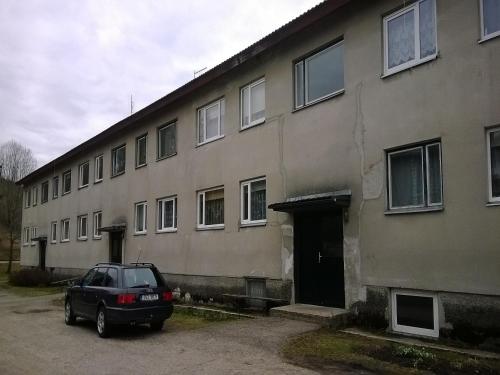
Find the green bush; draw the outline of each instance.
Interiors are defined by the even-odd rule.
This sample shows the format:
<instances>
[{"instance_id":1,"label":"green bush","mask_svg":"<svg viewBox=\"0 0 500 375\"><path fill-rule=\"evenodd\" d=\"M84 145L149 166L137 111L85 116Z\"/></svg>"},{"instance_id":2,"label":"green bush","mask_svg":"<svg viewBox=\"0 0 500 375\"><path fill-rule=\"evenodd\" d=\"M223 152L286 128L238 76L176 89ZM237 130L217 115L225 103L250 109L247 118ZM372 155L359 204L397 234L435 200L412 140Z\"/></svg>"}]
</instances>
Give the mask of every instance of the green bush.
<instances>
[{"instance_id":1,"label":"green bush","mask_svg":"<svg viewBox=\"0 0 500 375\"><path fill-rule=\"evenodd\" d=\"M48 286L51 281L51 275L48 271L44 271L40 269L34 268L25 268L10 274L9 281L10 284L16 286L30 287L39 286Z\"/></svg>"}]
</instances>

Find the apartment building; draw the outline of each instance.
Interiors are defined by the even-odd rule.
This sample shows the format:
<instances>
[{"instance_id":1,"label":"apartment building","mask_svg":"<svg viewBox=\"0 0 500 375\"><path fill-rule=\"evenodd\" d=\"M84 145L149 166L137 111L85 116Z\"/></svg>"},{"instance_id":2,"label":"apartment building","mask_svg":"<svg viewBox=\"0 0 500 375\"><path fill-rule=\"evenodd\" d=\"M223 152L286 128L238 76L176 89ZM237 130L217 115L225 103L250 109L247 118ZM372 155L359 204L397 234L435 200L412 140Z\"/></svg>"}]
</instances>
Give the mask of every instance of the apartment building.
<instances>
[{"instance_id":1,"label":"apartment building","mask_svg":"<svg viewBox=\"0 0 500 375\"><path fill-rule=\"evenodd\" d=\"M211 298L226 292L248 293L284 298L291 302L340 307L357 311L368 310L383 317L394 331L433 336L464 322L483 328L498 327L500 308L500 0L454 0L382 1L330 0L324 2L223 63L33 172L19 182L24 188L22 266L43 265L57 272L76 274L101 261L132 262L138 259L155 263L173 287Z\"/></svg>"}]
</instances>

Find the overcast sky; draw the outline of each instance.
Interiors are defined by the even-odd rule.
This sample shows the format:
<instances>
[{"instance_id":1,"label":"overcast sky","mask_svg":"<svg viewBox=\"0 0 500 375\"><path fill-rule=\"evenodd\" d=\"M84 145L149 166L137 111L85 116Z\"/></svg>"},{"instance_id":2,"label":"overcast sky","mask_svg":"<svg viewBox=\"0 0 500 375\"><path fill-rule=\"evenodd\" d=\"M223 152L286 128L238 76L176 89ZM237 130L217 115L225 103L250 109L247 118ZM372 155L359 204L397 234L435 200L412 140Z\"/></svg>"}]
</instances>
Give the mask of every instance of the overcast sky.
<instances>
[{"instance_id":1,"label":"overcast sky","mask_svg":"<svg viewBox=\"0 0 500 375\"><path fill-rule=\"evenodd\" d=\"M320 2L316 0L258 0L246 1L224 0L185 0L176 2L169 0L39 0L2 0L0 10L0 144L13 139L31 148L40 166L53 159L122 119L130 114L130 95L133 94L135 111L140 109L192 79L194 70L214 66L238 52Z\"/></svg>"}]
</instances>

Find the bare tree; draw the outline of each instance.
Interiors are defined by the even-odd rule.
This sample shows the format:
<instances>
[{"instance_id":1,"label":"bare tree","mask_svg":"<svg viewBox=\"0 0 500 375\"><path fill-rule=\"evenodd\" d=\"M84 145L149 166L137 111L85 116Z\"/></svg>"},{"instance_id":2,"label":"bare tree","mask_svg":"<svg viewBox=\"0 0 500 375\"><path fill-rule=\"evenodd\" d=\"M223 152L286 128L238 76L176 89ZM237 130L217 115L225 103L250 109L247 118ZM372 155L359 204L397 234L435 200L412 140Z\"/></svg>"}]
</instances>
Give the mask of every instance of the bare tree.
<instances>
[{"instance_id":1,"label":"bare tree","mask_svg":"<svg viewBox=\"0 0 500 375\"><path fill-rule=\"evenodd\" d=\"M0 146L0 222L4 225L8 232L10 245L9 252L9 260L7 273L10 273L12 266L13 251L15 243L20 240L21 232L23 189L14 183L31 172L36 168L36 161L31 150L12 140Z\"/></svg>"}]
</instances>

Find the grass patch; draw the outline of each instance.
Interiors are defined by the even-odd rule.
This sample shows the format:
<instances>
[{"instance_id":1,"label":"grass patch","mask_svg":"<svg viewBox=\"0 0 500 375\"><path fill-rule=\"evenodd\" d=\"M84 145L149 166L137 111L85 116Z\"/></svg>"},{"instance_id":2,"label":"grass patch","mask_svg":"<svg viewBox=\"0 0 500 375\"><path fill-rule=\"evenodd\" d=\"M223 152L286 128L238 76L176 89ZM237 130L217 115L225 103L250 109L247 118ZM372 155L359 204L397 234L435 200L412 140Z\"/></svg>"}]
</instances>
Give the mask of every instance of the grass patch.
<instances>
[{"instance_id":1,"label":"grass patch","mask_svg":"<svg viewBox=\"0 0 500 375\"><path fill-rule=\"evenodd\" d=\"M63 292L63 287L24 287L14 286L9 283L9 275L5 273L7 268L7 264L1 264L0 273L0 290L20 296L25 297L33 297L49 295L55 294ZM13 270L17 270L19 269L18 265L13 265Z\"/></svg>"},{"instance_id":2,"label":"grass patch","mask_svg":"<svg viewBox=\"0 0 500 375\"><path fill-rule=\"evenodd\" d=\"M500 361L485 359L481 359L456 353L406 345L397 344L381 340L367 338L324 329L320 329L293 338L287 341L283 349L283 354L289 361L308 368L323 369L335 364L340 364L387 374L418 374L430 371L439 374L500 374Z\"/></svg>"},{"instance_id":3,"label":"grass patch","mask_svg":"<svg viewBox=\"0 0 500 375\"><path fill-rule=\"evenodd\" d=\"M169 320L167 320L167 325L174 330L183 330L198 329L213 323L230 321L240 319L239 317L221 312L178 307L174 306L174 312Z\"/></svg>"}]
</instances>

